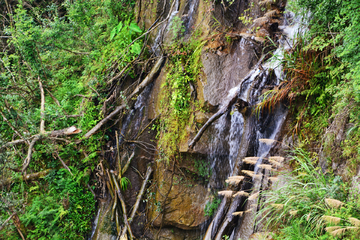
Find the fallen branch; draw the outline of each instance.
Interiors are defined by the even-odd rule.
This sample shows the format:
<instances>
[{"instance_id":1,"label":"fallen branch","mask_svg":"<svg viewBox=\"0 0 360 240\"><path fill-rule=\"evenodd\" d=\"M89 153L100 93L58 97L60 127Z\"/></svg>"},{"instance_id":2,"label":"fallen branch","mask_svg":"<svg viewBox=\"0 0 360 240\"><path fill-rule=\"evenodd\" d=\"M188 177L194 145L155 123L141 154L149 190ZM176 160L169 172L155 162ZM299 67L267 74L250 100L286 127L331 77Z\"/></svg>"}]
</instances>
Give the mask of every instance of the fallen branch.
<instances>
[{"instance_id":1,"label":"fallen branch","mask_svg":"<svg viewBox=\"0 0 360 240\"><path fill-rule=\"evenodd\" d=\"M32 155L32 151L34 146L36 142L36 141L40 139L40 136L35 136L37 137L33 138L29 146L27 156L24 161L22 169L22 172L23 174L30 163Z\"/></svg>"},{"instance_id":2,"label":"fallen branch","mask_svg":"<svg viewBox=\"0 0 360 240\"><path fill-rule=\"evenodd\" d=\"M145 88L147 86L153 81L156 74L159 70L165 58L166 57L162 56L158 60L148 75L136 88L127 98L127 99L131 99L136 95L137 95L142 92ZM127 105L123 104L115 108L115 110L102 120L88 132L84 135L84 138L88 138L91 136L96 132L108 121L113 117L118 114L121 110L125 109Z\"/></svg>"},{"instance_id":3,"label":"fallen branch","mask_svg":"<svg viewBox=\"0 0 360 240\"><path fill-rule=\"evenodd\" d=\"M150 165L147 170L146 175L140 190L135 203L133 207L130 217L128 221L130 225L134 219L136 213L138 208L139 208L140 202L143 195L145 191L146 185L148 181L153 170L151 167ZM122 234L122 236L125 236L127 229L128 228L124 228Z\"/></svg>"},{"instance_id":4,"label":"fallen branch","mask_svg":"<svg viewBox=\"0 0 360 240\"><path fill-rule=\"evenodd\" d=\"M70 175L73 176L73 174L69 168L62 159L57 151L55 152L57 157L60 161L64 168L69 171Z\"/></svg>"},{"instance_id":5,"label":"fallen branch","mask_svg":"<svg viewBox=\"0 0 360 240\"><path fill-rule=\"evenodd\" d=\"M264 57L262 57L258 62L250 73L245 77L243 79L237 88L236 91L234 91L232 95L228 97L228 99L225 104L222 105L218 112L215 113L203 126L196 135L192 141L188 145L190 149L193 149L196 143L201 137L207 128L216 120L231 108L232 104L236 101L241 90L243 83L251 77L258 69Z\"/></svg>"},{"instance_id":6,"label":"fallen branch","mask_svg":"<svg viewBox=\"0 0 360 240\"><path fill-rule=\"evenodd\" d=\"M74 126L71 127L59 130L50 131L46 132L43 134L36 134L26 139L19 139L5 144L0 147L0 150L7 147L24 143L37 137L43 136L41 137L43 138L47 138L47 136L50 136L49 139L58 140L64 141L64 139L60 139L55 137L77 134L81 132L82 131Z\"/></svg>"},{"instance_id":7,"label":"fallen branch","mask_svg":"<svg viewBox=\"0 0 360 240\"><path fill-rule=\"evenodd\" d=\"M121 170L121 175L123 175L127 170L130 165L131 162L135 155L135 151L133 151L133 152L130 157L129 157L127 162L123 168Z\"/></svg>"},{"instance_id":8,"label":"fallen branch","mask_svg":"<svg viewBox=\"0 0 360 240\"><path fill-rule=\"evenodd\" d=\"M46 170L30 174L25 175L20 178L21 181L31 181L36 180L42 177L43 177L49 173L52 169L46 169ZM0 187L2 187L6 185L11 184L13 182L18 180L19 179L9 178L1 182L0 183Z\"/></svg>"},{"instance_id":9,"label":"fallen branch","mask_svg":"<svg viewBox=\"0 0 360 240\"><path fill-rule=\"evenodd\" d=\"M21 236L22 240L25 240L25 238L22 232L21 231L21 227L20 220L16 212L13 212L14 215L13 216L13 221L20 236ZM9 215L12 215L9 211L7 211Z\"/></svg>"},{"instance_id":10,"label":"fallen branch","mask_svg":"<svg viewBox=\"0 0 360 240\"><path fill-rule=\"evenodd\" d=\"M0 227L0 231L6 226L7 222L9 222L11 219L16 213L14 212Z\"/></svg>"},{"instance_id":11,"label":"fallen branch","mask_svg":"<svg viewBox=\"0 0 360 240\"><path fill-rule=\"evenodd\" d=\"M118 78L129 68L131 64L133 64L134 61L132 61L126 65L122 70L122 71L117 74L108 81L107 84L110 84L111 83Z\"/></svg>"},{"instance_id":12,"label":"fallen branch","mask_svg":"<svg viewBox=\"0 0 360 240\"><path fill-rule=\"evenodd\" d=\"M122 207L123 213L123 218L125 226L126 229L127 227L129 232L130 238L131 239L133 239L133 235L128 221L127 215L125 202L120 190L120 188L118 184L117 180L114 174L112 172L111 175L115 186L115 190L120 201ZM124 236L122 235L119 237L121 238Z\"/></svg>"}]
</instances>

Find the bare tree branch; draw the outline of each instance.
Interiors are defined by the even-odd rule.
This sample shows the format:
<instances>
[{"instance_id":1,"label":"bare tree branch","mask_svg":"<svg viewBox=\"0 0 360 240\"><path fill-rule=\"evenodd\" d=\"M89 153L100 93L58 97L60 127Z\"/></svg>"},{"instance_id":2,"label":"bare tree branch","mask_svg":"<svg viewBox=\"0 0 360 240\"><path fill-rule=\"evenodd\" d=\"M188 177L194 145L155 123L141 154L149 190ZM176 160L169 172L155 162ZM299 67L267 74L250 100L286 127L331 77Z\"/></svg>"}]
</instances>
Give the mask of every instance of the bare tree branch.
<instances>
[{"instance_id":1,"label":"bare tree branch","mask_svg":"<svg viewBox=\"0 0 360 240\"><path fill-rule=\"evenodd\" d=\"M150 177L153 170L150 165L147 170L146 175L140 190L135 203L133 207L133 209L130 215L130 217L128 221L129 225L133 221L138 208L139 208L140 202L143 195L145 191L146 187L146 185ZM127 228L124 228L122 234L123 237L126 234Z\"/></svg>"},{"instance_id":2,"label":"bare tree branch","mask_svg":"<svg viewBox=\"0 0 360 240\"><path fill-rule=\"evenodd\" d=\"M227 101L223 104L219 110L206 122L196 135L192 141L188 145L190 149L193 149L196 143L201 137L207 128L216 120L222 115L229 110L232 105L237 99L241 89L244 82L250 78L258 69L264 57L262 57L255 66L252 71L250 71L248 75L245 77L243 79L232 96L228 97Z\"/></svg>"},{"instance_id":3,"label":"bare tree branch","mask_svg":"<svg viewBox=\"0 0 360 240\"><path fill-rule=\"evenodd\" d=\"M60 107L61 107L60 103L59 102L51 92L46 88L46 90L49 94L50 96L56 104Z\"/></svg>"},{"instance_id":4,"label":"bare tree branch","mask_svg":"<svg viewBox=\"0 0 360 240\"><path fill-rule=\"evenodd\" d=\"M153 68L148 75L136 88L128 97L128 99L131 99L136 95L142 92L146 86L147 86L153 81L156 74L159 70L165 58L164 56L161 56ZM84 138L88 138L94 134L96 132L108 121L113 117L117 115L121 110L125 109L127 105L123 104L115 108L115 110L102 120L88 132L84 135Z\"/></svg>"},{"instance_id":5,"label":"bare tree branch","mask_svg":"<svg viewBox=\"0 0 360 240\"><path fill-rule=\"evenodd\" d=\"M125 228L128 228L129 233L130 237L130 239L133 239L133 235L128 221L126 208L125 201L121 193L119 185L115 176L112 172L111 174L112 178L115 185L115 189L121 203L122 208L123 212L123 219L125 224ZM122 234L121 236L123 236Z\"/></svg>"},{"instance_id":6,"label":"bare tree branch","mask_svg":"<svg viewBox=\"0 0 360 240\"><path fill-rule=\"evenodd\" d=\"M14 212L0 227L0 231L6 226L7 222L9 222L11 219L16 213Z\"/></svg>"},{"instance_id":7,"label":"bare tree branch","mask_svg":"<svg viewBox=\"0 0 360 240\"><path fill-rule=\"evenodd\" d=\"M60 136L65 136L70 135L77 134L81 132L82 131L74 126L71 126L71 127L59 130L49 131L50 132L45 132L42 136L44 138L47 138L55 140L65 141L67 139L56 138ZM0 150L4 148L9 147L15 145L21 144L25 142L34 138L39 137L41 136L41 134L36 134L26 139L21 139L10 142L7 143L1 146L0 145Z\"/></svg>"},{"instance_id":8,"label":"bare tree branch","mask_svg":"<svg viewBox=\"0 0 360 240\"><path fill-rule=\"evenodd\" d=\"M34 146L36 142L36 141L40 139L40 135L35 137L34 137L31 142L28 149L27 157L26 157L24 162L23 165L22 170L22 172L23 174L30 163L32 155L32 151Z\"/></svg>"},{"instance_id":9,"label":"bare tree branch","mask_svg":"<svg viewBox=\"0 0 360 240\"><path fill-rule=\"evenodd\" d=\"M135 155L135 151L133 151L133 152L130 157L129 157L127 162L123 168L121 170L121 175L123 175L127 170L130 165L131 162Z\"/></svg>"}]
</instances>

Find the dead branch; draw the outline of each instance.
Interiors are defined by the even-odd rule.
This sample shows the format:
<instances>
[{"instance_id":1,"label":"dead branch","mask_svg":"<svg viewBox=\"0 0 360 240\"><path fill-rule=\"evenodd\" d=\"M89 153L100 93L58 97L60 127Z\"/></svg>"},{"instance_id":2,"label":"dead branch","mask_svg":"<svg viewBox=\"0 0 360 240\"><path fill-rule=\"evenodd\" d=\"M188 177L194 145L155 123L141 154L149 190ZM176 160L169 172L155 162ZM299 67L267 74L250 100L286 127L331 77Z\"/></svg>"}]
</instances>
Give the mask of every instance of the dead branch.
<instances>
[{"instance_id":1,"label":"dead branch","mask_svg":"<svg viewBox=\"0 0 360 240\"><path fill-rule=\"evenodd\" d=\"M25 238L20 229L21 227L20 220L16 212L13 212L14 216L13 214L13 221L20 236L21 236L22 240L25 240ZM7 211L9 215L11 215L9 211Z\"/></svg>"},{"instance_id":2,"label":"dead branch","mask_svg":"<svg viewBox=\"0 0 360 240\"><path fill-rule=\"evenodd\" d=\"M238 86L236 90L232 95L228 97L227 101L222 105L218 112L215 113L203 126L196 135L192 141L188 145L190 149L193 149L196 143L201 137L207 128L216 120L231 108L232 104L236 101L241 90L243 83L251 77L258 69L264 57L262 57L255 66L252 71L250 71L248 75L244 77L240 84Z\"/></svg>"},{"instance_id":3,"label":"dead branch","mask_svg":"<svg viewBox=\"0 0 360 240\"><path fill-rule=\"evenodd\" d=\"M40 136L35 136L37 137L33 138L29 146L27 156L24 161L22 169L22 173L24 173L29 164L30 164L32 153L33 148L36 142L36 141L40 139Z\"/></svg>"},{"instance_id":4,"label":"dead branch","mask_svg":"<svg viewBox=\"0 0 360 240\"><path fill-rule=\"evenodd\" d=\"M141 130L139 134L135 137L135 140L137 140L142 134L155 120L159 118L161 114L158 114L155 118L150 121L148 125L144 127L145 128Z\"/></svg>"},{"instance_id":5,"label":"dead branch","mask_svg":"<svg viewBox=\"0 0 360 240\"><path fill-rule=\"evenodd\" d=\"M70 175L73 176L73 174L69 168L62 159L59 155L59 154L56 150L55 152L57 157L60 161L64 168L69 171Z\"/></svg>"},{"instance_id":6,"label":"dead branch","mask_svg":"<svg viewBox=\"0 0 360 240\"><path fill-rule=\"evenodd\" d=\"M36 180L48 174L52 169L46 169L46 170L30 174L25 175L20 178L21 181L31 181ZM2 187L10 184L15 181L17 181L18 180L13 178L9 178L1 182L0 183L0 187Z\"/></svg>"},{"instance_id":7,"label":"dead branch","mask_svg":"<svg viewBox=\"0 0 360 240\"><path fill-rule=\"evenodd\" d=\"M131 162L135 155L135 151L133 151L133 152L130 157L129 157L127 162L124 167L120 170L119 169L119 173L121 170L121 175L123 175L127 170L130 165Z\"/></svg>"},{"instance_id":8,"label":"dead branch","mask_svg":"<svg viewBox=\"0 0 360 240\"><path fill-rule=\"evenodd\" d=\"M41 114L40 131L40 133L44 133L45 131L45 100L44 91L41 80L40 81L40 77L38 77L39 86L41 95L41 106L40 110Z\"/></svg>"},{"instance_id":9,"label":"dead branch","mask_svg":"<svg viewBox=\"0 0 360 240\"><path fill-rule=\"evenodd\" d=\"M118 169L118 173L119 171L118 178L120 182L122 175L121 159L120 156L119 139L118 136L118 132L116 131L115 130L116 140L117 153Z\"/></svg>"},{"instance_id":10,"label":"dead branch","mask_svg":"<svg viewBox=\"0 0 360 240\"><path fill-rule=\"evenodd\" d=\"M129 228L128 229L130 237L130 239L133 239L133 235L128 221L127 215L125 202L120 190L120 188L115 176L112 172L111 175L114 183L116 192L119 199L120 200L123 212L123 219L125 224L125 228ZM122 234L120 238L123 236Z\"/></svg>"},{"instance_id":11,"label":"dead branch","mask_svg":"<svg viewBox=\"0 0 360 240\"><path fill-rule=\"evenodd\" d=\"M142 92L146 86L148 86L154 79L156 74L159 70L165 58L163 55L156 63L153 68L148 75L136 88L128 97L128 99L132 99L135 96ZM127 105L123 104L115 108L115 110L102 120L87 133L84 136L84 138L88 138L94 134L96 132L108 121L113 117L118 114L121 110L125 109Z\"/></svg>"},{"instance_id":12,"label":"dead branch","mask_svg":"<svg viewBox=\"0 0 360 240\"><path fill-rule=\"evenodd\" d=\"M27 139L19 139L5 144L0 147L0 150L4 148L9 147L15 145L21 144L29 140L42 136L42 138L48 138L50 139L64 141L65 139L58 138L56 137L62 136L66 136L80 133L82 130L79 129L74 126L71 126L71 127L59 130L50 131L46 132L42 135L40 134L36 134L32 136Z\"/></svg>"},{"instance_id":13,"label":"dead branch","mask_svg":"<svg viewBox=\"0 0 360 240\"><path fill-rule=\"evenodd\" d=\"M125 66L122 70L108 81L107 84L111 84L114 80L118 79L121 75L123 75L126 70L133 64L134 60L132 61Z\"/></svg>"},{"instance_id":14,"label":"dead branch","mask_svg":"<svg viewBox=\"0 0 360 240\"><path fill-rule=\"evenodd\" d=\"M61 107L60 103L59 102L51 92L47 89L46 90L49 94L50 96L56 104L60 107Z\"/></svg>"},{"instance_id":15,"label":"dead branch","mask_svg":"<svg viewBox=\"0 0 360 240\"><path fill-rule=\"evenodd\" d=\"M0 231L6 226L7 222L9 222L11 219L16 213L14 212L0 227Z\"/></svg>"},{"instance_id":16,"label":"dead branch","mask_svg":"<svg viewBox=\"0 0 360 240\"><path fill-rule=\"evenodd\" d=\"M148 181L153 170L151 167L150 165L147 170L145 179L144 180L138 195L135 203L133 207L133 209L130 215L129 221L128 219L129 224L131 224L134 219L136 213L138 208L139 208L140 202L145 191L146 185ZM124 228L122 234L123 237L126 234L127 228Z\"/></svg>"}]
</instances>

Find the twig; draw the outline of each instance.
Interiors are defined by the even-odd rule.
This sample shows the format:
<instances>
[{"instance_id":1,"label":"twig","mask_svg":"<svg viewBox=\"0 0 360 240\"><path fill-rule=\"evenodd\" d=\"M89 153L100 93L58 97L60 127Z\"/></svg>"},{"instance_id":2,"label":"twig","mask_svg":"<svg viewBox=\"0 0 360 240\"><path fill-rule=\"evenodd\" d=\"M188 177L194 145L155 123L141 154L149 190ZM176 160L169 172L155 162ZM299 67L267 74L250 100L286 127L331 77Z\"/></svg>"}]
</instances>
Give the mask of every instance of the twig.
<instances>
[{"instance_id":1,"label":"twig","mask_svg":"<svg viewBox=\"0 0 360 240\"><path fill-rule=\"evenodd\" d=\"M46 90L49 94L50 96L56 104L60 107L61 107L60 103L59 102L51 92L46 88Z\"/></svg>"},{"instance_id":2,"label":"twig","mask_svg":"<svg viewBox=\"0 0 360 240\"><path fill-rule=\"evenodd\" d=\"M62 159L59 155L59 154L57 151L55 152L57 156L64 168L68 170L71 175L72 177L73 175L73 174L69 168Z\"/></svg>"},{"instance_id":3,"label":"twig","mask_svg":"<svg viewBox=\"0 0 360 240\"><path fill-rule=\"evenodd\" d=\"M17 213L14 212L0 227L0 231L4 228L7 223L8 222L12 219L11 218Z\"/></svg>"},{"instance_id":4,"label":"twig","mask_svg":"<svg viewBox=\"0 0 360 240\"><path fill-rule=\"evenodd\" d=\"M111 84L112 82L118 78L129 68L132 63L133 65L134 60L130 62L122 69L122 70L108 81L107 84Z\"/></svg>"},{"instance_id":5,"label":"twig","mask_svg":"<svg viewBox=\"0 0 360 240\"><path fill-rule=\"evenodd\" d=\"M158 119L161 114L158 114L155 118L150 121L148 125L147 123L147 127L146 125L145 128L141 130L139 134L138 133L134 140L137 140L148 127L157 119Z\"/></svg>"},{"instance_id":6,"label":"twig","mask_svg":"<svg viewBox=\"0 0 360 240\"><path fill-rule=\"evenodd\" d=\"M133 207L133 209L130 215L129 221L128 219L129 224L131 224L134 219L136 213L138 208L139 208L140 202L143 195L145 191L146 185L148 181L153 170L150 165L147 170L145 180L144 180L138 195L135 203ZM126 234L127 228L124 228L122 234L123 237Z\"/></svg>"},{"instance_id":7,"label":"twig","mask_svg":"<svg viewBox=\"0 0 360 240\"><path fill-rule=\"evenodd\" d=\"M151 71L148 75L137 87L128 97L128 99L131 99L136 95L142 92L146 86L150 84L153 81L156 74L159 70L165 58L164 56L161 56ZM113 117L118 114L121 110L125 109L127 105L123 104L115 108L115 110L102 120L87 133L84 136L84 138L88 138L94 134L96 132L108 121Z\"/></svg>"},{"instance_id":8,"label":"twig","mask_svg":"<svg viewBox=\"0 0 360 240\"><path fill-rule=\"evenodd\" d=\"M131 162L135 155L135 150L134 150L130 157L129 157L127 162L124 167L123 167L121 171L121 175L122 175L126 172L129 167Z\"/></svg>"}]
</instances>

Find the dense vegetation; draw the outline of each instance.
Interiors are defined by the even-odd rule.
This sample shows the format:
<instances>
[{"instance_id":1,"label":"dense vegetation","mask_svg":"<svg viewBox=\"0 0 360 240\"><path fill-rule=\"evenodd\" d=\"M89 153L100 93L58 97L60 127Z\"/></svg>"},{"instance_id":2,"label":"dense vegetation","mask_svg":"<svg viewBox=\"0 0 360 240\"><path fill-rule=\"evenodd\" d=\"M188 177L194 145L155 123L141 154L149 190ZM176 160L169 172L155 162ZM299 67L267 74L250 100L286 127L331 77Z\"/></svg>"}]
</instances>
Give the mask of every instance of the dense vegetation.
<instances>
[{"instance_id":1,"label":"dense vegetation","mask_svg":"<svg viewBox=\"0 0 360 240\"><path fill-rule=\"evenodd\" d=\"M93 1L19 1L17 5L7 3L3 10L7 13L1 23L3 27L2 50L0 54L0 113L3 119L0 123L0 224L13 215L19 220L0 231L0 239L20 239L20 233L28 239L82 239L89 233L95 209L94 190L95 184L90 177L101 157L101 147L107 138L106 131L99 131L90 138L84 139L83 135L87 132L112 109L111 102L125 100L126 94L121 94L120 100L108 98L117 86L122 84L125 78L131 82L136 73L136 62L143 51L143 39L138 37L142 31L133 20L133 11L134 1L97 0ZM75 135L69 135L55 131L67 129L75 125ZM23 178L31 175L28 182L24 183Z\"/></svg>"},{"instance_id":2,"label":"dense vegetation","mask_svg":"<svg viewBox=\"0 0 360 240\"><path fill-rule=\"evenodd\" d=\"M296 119L293 126L293 130L299 138L299 149L291 153L294 170L289 176L285 177L286 184L263 193L266 197L265 206L260 215L268 223L268 227L275 233L275 239L357 239L360 231L360 203L351 191L351 187L348 181L358 172L360 146L359 142L360 106L359 90L360 84L360 72L359 66L360 54L358 50L360 43L360 3L354 0L348 1L310 0L296 0L289 3L292 11L302 18L302 23L306 29L304 35L299 35L297 44L290 51L285 54L284 65L288 79L262 103L262 107L270 107L280 101L286 100L291 103L293 115ZM342 135L344 128L346 132Z\"/></svg>"}]
</instances>

